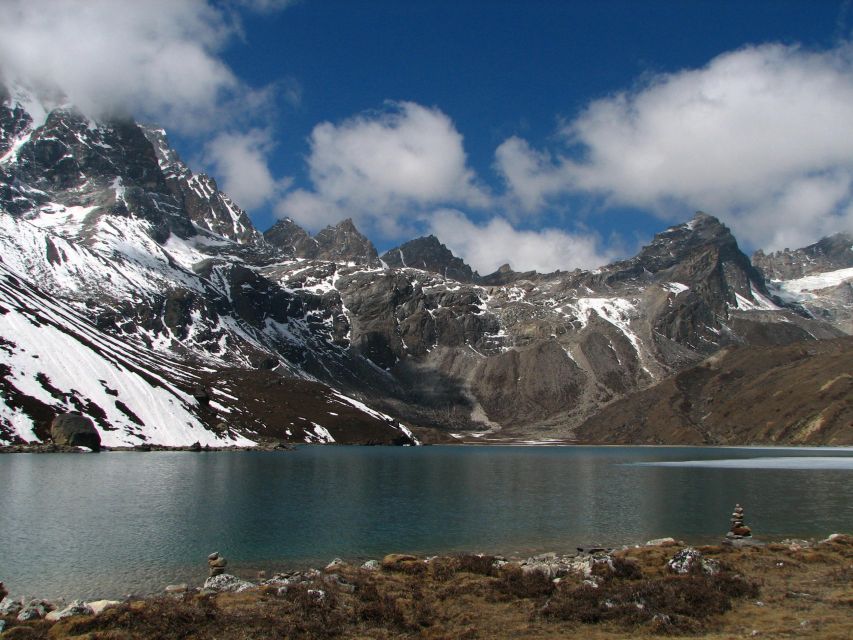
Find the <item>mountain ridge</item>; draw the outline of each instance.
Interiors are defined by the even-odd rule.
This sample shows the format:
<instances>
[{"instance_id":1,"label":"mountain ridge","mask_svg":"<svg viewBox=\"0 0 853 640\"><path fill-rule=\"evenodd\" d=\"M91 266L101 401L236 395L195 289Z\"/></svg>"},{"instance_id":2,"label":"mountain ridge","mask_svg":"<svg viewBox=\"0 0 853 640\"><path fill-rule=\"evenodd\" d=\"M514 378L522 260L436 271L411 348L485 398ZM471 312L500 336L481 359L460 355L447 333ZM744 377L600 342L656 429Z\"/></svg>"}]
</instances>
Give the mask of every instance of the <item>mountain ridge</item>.
<instances>
[{"instance_id":1,"label":"mountain ridge","mask_svg":"<svg viewBox=\"0 0 853 640\"><path fill-rule=\"evenodd\" d=\"M661 232L634 257L593 271L513 272L508 268L481 278L435 238L411 240L396 267L381 257L349 218L312 236L290 219L280 220L262 235L210 177L194 174L169 147L165 132L126 121L90 122L67 106L48 111L41 126L9 97L0 109L5 152L0 167L0 248L19 279L65 305L110 339L182 363L208 383L220 372L231 380L229 404L218 401L201 426L253 441L270 436L292 441L400 441L409 427L459 435L573 439L577 428L607 404L653 385L729 346L745 344L786 344L838 336L842 333L800 307L774 296L726 226L706 213ZM11 354L6 360L1 439L24 438L17 425L45 418L22 414L9 404L12 392L41 398L57 410L69 406L51 395L48 370L38 380L14 368ZM293 410L276 412L276 395L262 386L275 379L318 386L325 413L314 411L304 428L296 428ZM333 405L347 397L373 426L369 436L348 433ZM124 422L123 439L145 441L149 432Z\"/></svg>"}]
</instances>

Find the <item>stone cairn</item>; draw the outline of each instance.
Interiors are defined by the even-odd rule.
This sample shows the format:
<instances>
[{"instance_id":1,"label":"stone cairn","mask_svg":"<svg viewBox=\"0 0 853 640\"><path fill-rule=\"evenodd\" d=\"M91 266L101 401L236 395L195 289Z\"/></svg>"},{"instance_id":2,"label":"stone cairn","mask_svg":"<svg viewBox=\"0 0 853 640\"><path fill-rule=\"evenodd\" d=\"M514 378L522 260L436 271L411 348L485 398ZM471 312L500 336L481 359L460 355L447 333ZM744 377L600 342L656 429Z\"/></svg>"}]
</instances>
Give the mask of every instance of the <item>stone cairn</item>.
<instances>
[{"instance_id":1,"label":"stone cairn","mask_svg":"<svg viewBox=\"0 0 853 640\"><path fill-rule=\"evenodd\" d=\"M209 554L208 558L209 576L214 577L223 574L227 565L227 560L217 552Z\"/></svg>"},{"instance_id":2,"label":"stone cairn","mask_svg":"<svg viewBox=\"0 0 853 640\"><path fill-rule=\"evenodd\" d=\"M732 539L736 539L751 538L751 529L744 524L744 509L737 503L731 518L731 526L729 531L726 535L727 538Z\"/></svg>"}]
</instances>

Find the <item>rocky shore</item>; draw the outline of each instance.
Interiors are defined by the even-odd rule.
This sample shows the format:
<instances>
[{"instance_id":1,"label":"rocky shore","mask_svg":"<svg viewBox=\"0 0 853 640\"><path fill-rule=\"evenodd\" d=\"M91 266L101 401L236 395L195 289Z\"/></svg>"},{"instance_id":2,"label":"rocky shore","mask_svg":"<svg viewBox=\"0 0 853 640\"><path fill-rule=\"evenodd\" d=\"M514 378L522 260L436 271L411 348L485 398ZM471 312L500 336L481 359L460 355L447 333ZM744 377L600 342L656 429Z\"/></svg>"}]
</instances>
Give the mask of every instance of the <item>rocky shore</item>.
<instances>
[{"instance_id":1,"label":"rocky shore","mask_svg":"<svg viewBox=\"0 0 853 640\"><path fill-rule=\"evenodd\" d=\"M168 584L161 595L123 600L74 601L70 603L19 599L6 594L15 585L0 585L0 638L108 638L112 640L185 637L201 638L332 637L390 638L405 637L446 638L550 638L578 632L589 638L643 637L664 634L702 634L710 638L739 636L839 638L853 635L853 535L834 534L821 541L791 540L691 547L669 537L618 549L588 548L571 555L547 553L523 559L475 554L425 557L392 553L382 559L353 564L336 558L323 568L257 575L250 579L227 573L227 560L217 551L207 558L209 577L202 585Z\"/></svg>"}]
</instances>

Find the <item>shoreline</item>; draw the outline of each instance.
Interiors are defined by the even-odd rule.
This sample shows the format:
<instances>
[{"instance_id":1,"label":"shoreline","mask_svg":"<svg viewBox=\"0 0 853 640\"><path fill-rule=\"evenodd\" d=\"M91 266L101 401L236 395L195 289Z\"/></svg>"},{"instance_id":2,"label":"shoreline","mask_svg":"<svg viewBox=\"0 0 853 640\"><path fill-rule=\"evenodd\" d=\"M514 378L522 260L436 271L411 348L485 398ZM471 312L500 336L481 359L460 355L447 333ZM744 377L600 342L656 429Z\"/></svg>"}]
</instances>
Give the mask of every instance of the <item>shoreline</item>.
<instances>
[{"instance_id":1,"label":"shoreline","mask_svg":"<svg viewBox=\"0 0 853 640\"><path fill-rule=\"evenodd\" d=\"M401 447L410 445L397 445L389 443L296 443L275 441L251 446L238 445L232 446L188 445L176 446L150 444L119 446L103 446L96 452L85 447L58 445L51 443L33 443L0 445L0 454L28 453L33 454L69 453L139 453L162 452L291 452L303 447ZM667 444L618 444L606 443L600 444L590 443L546 441L485 441L481 440L419 444L414 447L473 447L566 448L605 447L609 448L690 449L747 449L785 451L829 451L853 453L853 445L803 445L745 444L741 445Z\"/></svg>"},{"instance_id":2,"label":"shoreline","mask_svg":"<svg viewBox=\"0 0 853 640\"><path fill-rule=\"evenodd\" d=\"M371 611L378 607L391 607L379 620L368 614L355 627L343 617L336 623L340 638L357 631L365 637L400 637L435 625L445 614L455 619L458 607L471 606L472 597L483 613L482 625L492 625L494 616L543 628L545 637L556 637L568 624L572 627L604 624L609 633L621 633L628 622L632 632L695 632L730 625L731 610L779 605L780 614L795 601L810 610L838 613L842 630L853 630L853 618L844 617L853 601L849 578L853 573L853 535L833 534L823 540L740 541L733 544L690 546L670 538L614 548L588 547L568 556L553 552L517 559L477 554L447 554L435 556L396 554L358 564L335 559L322 568L294 569L247 580L228 573L227 563L217 555L210 563L222 560L221 575L210 578L202 585L172 584L159 593L116 600L79 601L63 607L63 601L32 600L10 615L9 596L1 602L0 617L7 634L15 627L28 626L37 637L61 638L83 629L120 630L129 617L185 615L190 610L215 607L220 631L248 614L257 625L270 623L267 608L275 608L282 624L294 617L350 612L353 607ZM682 611L647 615L638 609L623 612L628 618L609 620L611 605L630 586L664 612L674 593L661 600L654 590L677 584L679 590L703 587L711 590L700 597L715 602L713 594L736 583L736 591L714 617ZM382 589L408 592L410 608L412 589L436 607L435 620L423 618L413 626L396 604L383 600ZM594 621L575 617L574 608L579 598L604 617ZM840 593L830 596L811 595L819 573L821 590L830 582L840 580ZM442 632L457 637L470 625L459 626L459 620L442 621ZM17 619L26 607L37 610L30 619ZM497 626L495 635L481 637L514 637ZM739 589L751 594L744 600ZM799 592L791 585L805 584ZM14 593L14 584L5 587Z\"/></svg>"}]
</instances>

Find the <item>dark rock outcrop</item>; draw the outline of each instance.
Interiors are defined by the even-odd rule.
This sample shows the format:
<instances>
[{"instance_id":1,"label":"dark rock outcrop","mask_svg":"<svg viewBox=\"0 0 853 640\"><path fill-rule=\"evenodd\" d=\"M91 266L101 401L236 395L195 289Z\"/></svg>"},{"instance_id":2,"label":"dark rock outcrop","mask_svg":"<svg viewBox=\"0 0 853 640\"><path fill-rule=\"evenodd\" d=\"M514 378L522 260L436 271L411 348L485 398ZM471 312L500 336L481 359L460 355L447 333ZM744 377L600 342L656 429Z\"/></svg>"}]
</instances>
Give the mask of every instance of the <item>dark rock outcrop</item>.
<instances>
[{"instance_id":1,"label":"dark rock outcrop","mask_svg":"<svg viewBox=\"0 0 853 640\"><path fill-rule=\"evenodd\" d=\"M55 416L51 424L51 437L54 443L58 445L86 447L94 451L100 451L101 442L100 435L96 429L92 420L82 415L74 413L68 413Z\"/></svg>"}]
</instances>

